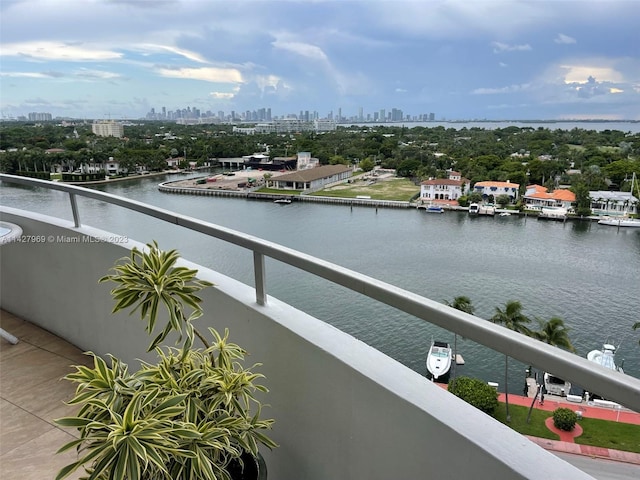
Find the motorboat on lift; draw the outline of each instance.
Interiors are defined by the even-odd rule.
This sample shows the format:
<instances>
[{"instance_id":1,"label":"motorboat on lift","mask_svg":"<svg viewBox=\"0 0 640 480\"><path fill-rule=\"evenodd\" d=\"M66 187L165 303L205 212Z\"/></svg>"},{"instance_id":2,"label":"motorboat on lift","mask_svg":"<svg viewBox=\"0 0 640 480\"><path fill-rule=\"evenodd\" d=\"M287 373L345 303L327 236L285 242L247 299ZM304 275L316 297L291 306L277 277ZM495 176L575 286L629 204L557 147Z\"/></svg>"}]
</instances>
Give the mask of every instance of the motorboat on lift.
<instances>
[{"instance_id":1,"label":"motorboat on lift","mask_svg":"<svg viewBox=\"0 0 640 480\"><path fill-rule=\"evenodd\" d=\"M624 373L621 365L616 364L615 359L616 347L612 344L608 343L604 343L601 349L595 349L590 351L587 355L587 359L610 370ZM608 401L599 395L592 392L586 393L592 400L596 401L601 400ZM611 401L612 406L616 404Z\"/></svg>"},{"instance_id":2,"label":"motorboat on lift","mask_svg":"<svg viewBox=\"0 0 640 480\"><path fill-rule=\"evenodd\" d=\"M546 393L553 395L564 397L570 393L571 387L571 383L568 381L555 376L546 372L544 374L544 386Z\"/></svg>"},{"instance_id":3,"label":"motorboat on lift","mask_svg":"<svg viewBox=\"0 0 640 480\"><path fill-rule=\"evenodd\" d=\"M608 343L604 343L602 349L597 349L590 351L587 355L587 359L604 367L612 370L617 371L624 373L622 366L618 366L615 362L615 357L616 347L613 345Z\"/></svg>"},{"instance_id":4,"label":"motorboat on lift","mask_svg":"<svg viewBox=\"0 0 640 480\"><path fill-rule=\"evenodd\" d=\"M449 343L436 341L433 340L427 356L426 365L428 373L432 380L432 381L447 380L453 360L453 351Z\"/></svg>"}]
</instances>

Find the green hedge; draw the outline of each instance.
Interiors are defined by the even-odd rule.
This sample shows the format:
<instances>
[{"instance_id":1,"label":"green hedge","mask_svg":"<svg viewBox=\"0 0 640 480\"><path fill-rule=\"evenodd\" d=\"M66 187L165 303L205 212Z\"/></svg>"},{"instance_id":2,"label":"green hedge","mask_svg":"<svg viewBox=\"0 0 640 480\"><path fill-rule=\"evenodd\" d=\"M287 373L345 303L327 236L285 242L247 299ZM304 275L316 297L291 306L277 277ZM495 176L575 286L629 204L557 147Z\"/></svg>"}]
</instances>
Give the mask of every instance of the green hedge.
<instances>
[{"instance_id":1,"label":"green hedge","mask_svg":"<svg viewBox=\"0 0 640 480\"><path fill-rule=\"evenodd\" d=\"M84 182L105 180L105 172L99 173L62 173L62 182Z\"/></svg>"},{"instance_id":2,"label":"green hedge","mask_svg":"<svg viewBox=\"0 0 640 480\"><path fill-rule=\"evenodd\" d=\"M577 421L577 414L573 410L566 408L562 407L557 409L553 412L553 418L554 426L559 429L565 431L569 431L573 430Z\"/></svg>"},{"instance_id":3,"label":"green hedge","mask_svg":"<svg viewBox=\"0 0 640 480\"><path fill-rule=\"evenodd\" d=\"M18 171L16 175L46 180L50 180L51 176L50 172L46 171Z\"/></svg>"},{"instance_id":4,"label":"green hedge","mask_svg":"<svg viewBox=\"0 0 640 480\"><path fill-rule=\"evenodd\" d=\"M448 384L448 391L459 397L479 409L488 414L493 415L498 405L498 395L497 390L481 380L464 376L462 377L457 377Z\"/></svg>"}]
</instances>

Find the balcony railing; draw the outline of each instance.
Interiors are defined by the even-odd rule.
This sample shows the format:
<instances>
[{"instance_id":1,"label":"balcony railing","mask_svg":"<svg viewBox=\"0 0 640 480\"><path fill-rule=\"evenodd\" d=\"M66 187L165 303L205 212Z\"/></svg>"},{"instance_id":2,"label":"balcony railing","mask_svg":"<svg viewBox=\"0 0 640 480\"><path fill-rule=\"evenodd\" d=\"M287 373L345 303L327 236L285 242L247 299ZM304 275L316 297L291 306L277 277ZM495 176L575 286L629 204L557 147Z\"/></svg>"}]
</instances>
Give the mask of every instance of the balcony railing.
<instances>
[{"instance_id":1,"label":"balcony railing","mask_svg":"<svg viewBox=\"0 0 640 480\"><path fill-rule=\"evenodd\" d=\"M509 330L503 327L457 310L411 292L340 266L274 243L230 229L143 203L98 191L70 185L9 175L0 174L1 182L39 187L66 192L69 196L74 225L78 228L83 224L75 197L81 196L112 204L246 248L253 253L253 268L255 280L255 300L259 305L268 307L268 298L265 263L265 257L274 259L342 286L512 357L525 363L553 373L559 377L566 378L588 390L636 411L640 411L640 380L596 365L586 359Z\"/></svg>"}]
</instances>

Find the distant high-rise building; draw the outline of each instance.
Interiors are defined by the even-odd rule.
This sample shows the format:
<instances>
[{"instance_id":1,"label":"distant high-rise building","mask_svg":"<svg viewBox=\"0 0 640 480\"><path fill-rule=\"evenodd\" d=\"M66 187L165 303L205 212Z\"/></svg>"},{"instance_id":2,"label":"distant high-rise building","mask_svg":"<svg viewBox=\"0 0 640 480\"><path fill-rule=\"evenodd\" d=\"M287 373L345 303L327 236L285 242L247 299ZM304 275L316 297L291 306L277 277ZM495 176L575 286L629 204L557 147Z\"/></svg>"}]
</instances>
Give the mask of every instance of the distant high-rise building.
<instances>
[{"instance_id":1,"label":"distant high-rise building","mask_svg":"<svg viewBox=\"0 0 640 480\"><path fill-rule=\"evenodd\" d=\"M393 108L391 112L391 121L395 122L398 121L402 121L403 119L403 114L402 110L394 108Z\"/></svg>"},{"instance_id":2,"label":"distant high-rise building","mask_svg":"<svg viewBox=\"0 0 640 480\"><path fill-rule=\"evenodd\" d=\"M429 121L434 121L435 119L435 114L433 113L429 113Z\"/></svg>"},{"instance_id":3,"label":"distant high-rise building","mask_svg":"<svg viewBox=\"0 0 640 480\"><path fill-rule=\"evenodd\" d=\"M28 114L28 120L31 121L48 121L52 120L52 115L49 113L45 113L33 112Z\"/></svg>"},{"instance_id":4,"label":"distant high-rise building","mask_svg":"<svg viewBox=\"0 0 640 480\"><path fill-rule=\"evenodd\" d=\"M358 114L358 121L363 122L364 120L363 111L363 107L359 107Z\"/></svg>"},{"instance_id":5,"label":"distant high-rise building","mask_svg":"<svg viewBox=\"0 0 640 480\"><path fill-rule=\"evenodd\" d=\"M124 135L124 128L122 124L118 122L110 121L101 121L99 122L94 122L92 125L92 131L95 135L103 137L111 137L122 138Z\"/></svg>"},{"instance_id":6,"label":"distant high-rise building","mask_svg":"<svg viewBox=\"0 0 640 480\"><path fill-rule=\"evenodd\" d=\"M385 122L386 118L386 114L385 109L381 109L380 112L379 116L379 120L382 122Z\"/></svg>"}]
</instances>

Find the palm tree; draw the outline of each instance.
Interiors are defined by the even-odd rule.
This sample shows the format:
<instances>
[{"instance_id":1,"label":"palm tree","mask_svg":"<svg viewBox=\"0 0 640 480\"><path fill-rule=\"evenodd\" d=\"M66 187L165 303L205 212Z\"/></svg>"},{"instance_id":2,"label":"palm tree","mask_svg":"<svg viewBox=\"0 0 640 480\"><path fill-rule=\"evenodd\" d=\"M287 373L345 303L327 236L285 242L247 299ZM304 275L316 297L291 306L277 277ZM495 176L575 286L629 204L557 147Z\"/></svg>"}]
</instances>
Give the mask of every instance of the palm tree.
<instances>
[{"instance_id":1,"label":"palm tree","mask_svg":"<svg viewBox=\"0 0 640 480\"><path fill-rule=\"evenodd\" d=\"M568 333L569 328L564 325L564 321L558 317L553 317L547 321L541 319L537 319L540 326L540 330L531 333L533 337L548 344L565 349L572 352L576 351L569 339ZM527 423L529 423L532 411L538 394L536 393L531 403L527 418ZM538 393L541 387L538 384Z\"/></svg>"},{"instance_id":2,"label":"palm tree","mask_svg":"<svg viewBox=\"0 0 640 480\"><path fill-rule=\"evenodd\" d=\"M490 320L494 323L501 325L516 332L530 336L531 332L526 325L531 320L522 313L522 304L518 301L508 301L505 305L504 310L496 306L496 312ZM506 418L507 423L511 420L509 411L508 394L508 355L505 353L505 396Z\"/></svg>"},{"instance_id":3,"label":"palm tree","mask_svg":"<svg viewBox=\"0 0 640 480\"><path fill-rule=\"evenodd\" d=\"M545 343L565 349L572 352L576 352L569 339L569 328L564 325L564 321L558 317L553 317L547 321L537 319L540 326L540 331L533 332L533 337L544 342Z\"/></svg>"},{"instance_id":4,"label":"palm tree","mask_svg":"<svg viewBox=\"0 0 640 480\"><path fill-rule=\"evenodd\" d=\"M458 296L454 298L452 304L445 300L445 304L456 309L472 315L474 314L475 308L472 304L471 300L465 296ZM456 357L453 364L454 366L454 377L455 379L457 352L457 333L454 333L454 354Z\"/></svg>"},{"instance_id":5,"label":"palm tree","mask_svg":"<svg viewBox=\"0 0 640 480\"><path fill-rule=\"evenodd\" d=\"M452 303L446 302L447 305L464 312L470 314L474 315L475 308L472 304L471 300L465 296L459 296L455 297Z\"/></svg>"}]
</instances>

